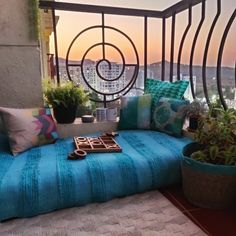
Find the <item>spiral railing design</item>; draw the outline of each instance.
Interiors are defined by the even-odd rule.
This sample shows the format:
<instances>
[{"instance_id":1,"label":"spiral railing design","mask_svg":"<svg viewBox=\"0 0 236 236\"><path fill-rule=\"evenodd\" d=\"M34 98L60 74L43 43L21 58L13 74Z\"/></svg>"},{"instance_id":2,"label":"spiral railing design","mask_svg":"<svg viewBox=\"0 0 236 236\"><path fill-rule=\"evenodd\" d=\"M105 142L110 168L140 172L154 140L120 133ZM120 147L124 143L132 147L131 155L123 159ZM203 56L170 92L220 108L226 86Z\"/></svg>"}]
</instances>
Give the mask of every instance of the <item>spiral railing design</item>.
<instances>
[{"instance_id":1,"label":"spiral railing design","mask_svg":"<svg viewBox=\"0 0 236 236\"><path fill-rule=\"evenodd\" d=\"M103 102L105 106L107 102L114 101L118 99L122 96L129 92L129 91L133 86L137 78L139 69L139 58L137 50L134 43L129 36L120 30L110 26L106 26L103 24L89 27L78 33L76 37L72 41L68 49L66 57L66 67L68 78L72 81L72 77L70 73L70 67L80 67L81 71L81 75L89 89L97 94L102 96L103 100L91 98L92 101L99 102ZM88 75L84 71L84 66L86 57L92 50L97 47L102 47L102 58L96 61L95 69L97 76L99 80L110 85L117 82L121 79L127 67L133 67L133 74L126 84L122 83L124 86L117 88L114 92L104 91L102 88L98 89L92 84L89 81ZM71 64L69 61L70 55L73 50L73 45L77 44L78 45L80 44L79 40L82 35L87 32L94 29L101 29L102 35L102 42L97 43L89 47L85 52L80 63L76 64ZM127 42L131 45L134 52L135 56L136 63L132 64L126 63L125 57L123 53L119 48L119 47L111 43L105 42L105 30L111 30L117 32L127 39ZM109 70L111 71L112 67L112 63L106 58L106 47L111 47L117 51L121 59L121 65L122 67L118 75L113 78L110 77L108 78L101 73L99 68L101 64L107 64ZM96 80L96 84L100 83ZM101 21L104 23L104 20Z\"/></svg>"},{"instance_id":2,"label":"spiral railing design","mask_svg":"<svg viewBox=\"0 0 236 236\"><path fill-rule=\"evenodd\" d=\"M214 68L214 83L214 90L223 107L227 109L226 95L223 81L222 70L222 62L224 54L226 42L230 32L234 32L232 29L235 22L236 14L236 3L224 17L226 24L222 36L216 35L216 29L222 17L222 5L227 3L226 1L218 0L210 2L216 4L216 12L207 9L208 0L193 0L181 1L162 11L134 9L114 7L97 6L91 5L69 3L45 1L40 0L40 7L44 9L51 9L53 21L54 35L57 78L57 82L60 83L58 56L57 33L55 15L55 10L60 10L95 13L101 14L102 18L102 24L89 27L78 34L72 41L67 54L66 63L68 78L72 80L69 67L76 66L80 67L82 76L88 88L98 94L103 99L99 100L94 99L93 101L106 103L118 99L134 87L140 68L139 56L136 48L132 40L125 33L114 27L106 26L104 22L104 14L140 17L143 19L143 40L144 44L143 51L143 76L145 81L148 76L148 25L149 18L159 18L162 22L162 28L158 29L161 33L162 56L157 79L172 81L175 76L180 81L182 73L189 75L189 79L192 96L194 98L198 96L194 82L194 60L198 51L198 45L200 41L203 51L202 55L201 74L198 79L198 85L202 86L203 94L208 105L212 102L210 96L210 84L212 87L213 81L207 76L207 72L212 69L207 66L210 47L214 44L215 36L219 37L219 48L214 49L217 53L217 62ZM135 69L131 78L124 87L114 92L104 91L100 91L89 82L83 69L85 60L88 53L97 47L102 47L102 57L97 62L95 69L99 79L105 83L114 83L122 78L126 67L131 66ZM92 29L101 29L102 37L102 41L91 46L85 53L80 64L70 64L69 59L70 53L74 44L76 44L82 34ZM136 64L128 64L122 52L118 46L106 41L105 38L107 30L115 31L125 37L135 52ZM120 56L122 64L122 68L119 75L112 78L106 78L99 70L101 64L106 64L110 71L112 67L112 63L106 57L106 47L110 47L117 51ZM178 15L185 11L189 12L186 26L181 36L179 46L176 42L176 25L178 22ZM189 63L183 63L188 65L188 69L184 68L182 61L182 52L185 48L187 40L190 47ZM234 80L230 85L235 92L234 98L236 106L236 59L235 57L234 66L231 70ZM166 65L166 49L168 45L170 49L170 56L169 69ZM193 18L194 14L199 11L194 8L196 5L200 5L200 18ZM206 40L201 37L204 31L204 27L210 23L209 29L205 34ZM167 40L167 27L170 27L170 40ZM193 40L188 40L190 30L193 36ZM205 20L209 15L213 15L213 20ZM167 19L170 19L171 24L166 24ZM175 53L177 53L176 59L175 63Z\"/></svg>"}]
</instances>

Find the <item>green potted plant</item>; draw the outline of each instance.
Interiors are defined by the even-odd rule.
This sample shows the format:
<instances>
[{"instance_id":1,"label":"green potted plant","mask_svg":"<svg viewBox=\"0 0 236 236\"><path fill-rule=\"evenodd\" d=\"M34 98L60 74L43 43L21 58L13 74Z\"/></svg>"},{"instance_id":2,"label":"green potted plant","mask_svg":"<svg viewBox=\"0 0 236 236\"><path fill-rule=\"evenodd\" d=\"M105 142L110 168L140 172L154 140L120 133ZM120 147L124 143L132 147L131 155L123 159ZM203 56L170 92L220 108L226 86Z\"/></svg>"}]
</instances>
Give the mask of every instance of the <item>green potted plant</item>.
<instances>
[{"instance_id":1,"label":"green potted plant","mask_svg":"<svg viewBox=\"0 0 236 236\"><path fill-rule=\"evenodd\" d=\"M194 136L195 143L191 143L185 146L183 150L183 157L181 166L183 179L183 190L185 195L189 201L198 206L210 208L215 208L222 209L234 205L236 198L236 111L232 109L225 110L221 108L217 108L214 112L210 109L209 113L200 118L199 126ZM217 116L213 118L212 114L217 114Z\"/></svg>"},{"instance_id":2,"label":"green potted plant","mask_svg":"<svg viewBox=\"0 0 236 236\"><path fill-rule=\"evenodd\" d=\"M191 131L195 131L198 127L198 123L200 118L203 114L205 110L204 105L204 103L201 103L199 100L195 99L188 105L187 112L187 116L189 120L189 125L188 130Z\"/></svg>"},{"instance_id":3,"label":"green potted plant","mask_svg":"<svg viewBox=\"0 0 236 236\"><path fill-rule=\"evenodd\" d=\"M46 103L50 105L53 109L53 113L55 118L58 123L73 123L76 117L76 114L78 106L84 105L88 100L88 95L83 89L83 88L76 86L72 83L71 82L67 82L63 84L62 83L59 87L51 83L45 83L44 86L44 96Z\"/></svg>"},{"instance_id":4,"label":"green potted plant","mask_svg":"<svg viewBox=\"0 0 236 236\"><path fill-rule=\"evenodd\" d=\"M220 112L221 109L223 109L223 107L221 103L220 99L215 99L217 100L212 101L209 106L209 112L210 116L214 117L216 118Z\"/></svg>"}]
</instances>

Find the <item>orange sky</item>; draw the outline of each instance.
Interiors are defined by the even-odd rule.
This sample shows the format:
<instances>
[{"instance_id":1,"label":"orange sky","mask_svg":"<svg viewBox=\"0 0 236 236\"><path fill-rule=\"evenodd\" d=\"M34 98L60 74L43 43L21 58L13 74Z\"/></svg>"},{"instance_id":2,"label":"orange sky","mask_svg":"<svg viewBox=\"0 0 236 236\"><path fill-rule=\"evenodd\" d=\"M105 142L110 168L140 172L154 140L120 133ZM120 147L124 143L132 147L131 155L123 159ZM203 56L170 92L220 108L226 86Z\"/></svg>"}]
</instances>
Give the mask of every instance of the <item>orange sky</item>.
<instances>
[{"instance_id":1,"label":"orange sky","mask_svg":"<svg viewBox=\"0 0 236 236\"><path fill-rule=\"evenodd\" d=\"M56 14L60 16L57 28L58 32L59 56L65 58L67 50L71 41L80 31L89 26L101 24L101 14L77 13L73 12L57 11ZM105 20L106 25L113 26L128 34L135 44L139 54L141 64L143 64L143 19L139 17L116 16L106 15ZM219 45L226 23L236 7L236 0L222 0L222 13L214 32L209 51L208 58L208 65L216 65ZM161 60L161 20L150 18L148 21L148 62L151 63ZM91 0L86 2L88 4L111 5L125 7L153 9L161 10L177 2L172 0L162 0L156 1L152 0L142 1L136 1L132 0L128 1L117 1L105 0L101 1L95 0ZM206 19L201 30L195 51L194 64L202 64L202 54L206 41L206 35L207 35L216 11L216 0L207 0ZM78 39L69 59L80 60L88 48L93 44L101 42L101 30L92 30ZM127 63L134 63L135 59L133 51L128 41L116 33L111 33L111 30L106 30L106 41L115 45L123 52ZM236 58L236 47L235 43L236 33L236 21L232 26L226 42L223 58L222 65L234 66ZM182 63L189 64L190 50L193 38L200 16L201 6L194 7L193 14L193 24L185 42L182 59ZM183 32L187 23L187 10L176 17L176 22L175 61L177 61L177 53ZM106 46L106 55L108 60L121 62L120 57L116 50ZM171 22L169 18L167 21L166 50L166 60L169 60L170 50L170 34ZM96 47L89 53L87 58L97 60L102 58L101 47ZM54 52L53 40L51 40L51 51ZM73 0L69 2L81 3L84 1Z\"/></svg>"}]
</instances>

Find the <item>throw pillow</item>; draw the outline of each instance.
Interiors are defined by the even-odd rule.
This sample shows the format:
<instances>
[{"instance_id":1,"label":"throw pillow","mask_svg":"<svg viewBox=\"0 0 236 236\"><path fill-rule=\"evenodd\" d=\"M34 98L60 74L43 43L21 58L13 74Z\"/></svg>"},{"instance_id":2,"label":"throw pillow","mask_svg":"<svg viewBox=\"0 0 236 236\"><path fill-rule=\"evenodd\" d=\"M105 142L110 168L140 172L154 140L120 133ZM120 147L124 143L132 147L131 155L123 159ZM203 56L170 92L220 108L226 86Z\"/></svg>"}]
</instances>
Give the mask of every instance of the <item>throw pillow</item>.
<instances>
[{"instance_id":1,"label":"throw pillow","mask_svg":"<svg viewBox=\"0 0 236 236\"><path fill-rule=\"evenodd\" d=\"M152 117L152 121L151 125L152 129L161 131L174 136L181 136L184 122L186 116L187 108L188 104L189 106L189 101L170 98L165 98L163 97L158 100L153 110Z\"/></svg>"},{"instance_id":2,"label":"throw pillow","mask_svg":"<svg viewBox=\"0 0 236 236\"><path fill-rule=\"evenodd\" d=\"M151 95L147 94L146 95L129 97L125 96L121 98L121 103L120 120L118 125L118 129L149 129L150 127L151 113Z\"/></svg>"},{"instance_id":3,"label":"throw pillow","mask_svg":"<svg viewBox=\"0 0 236 236\"><path fill-rule=\"evenodd\" d=\"M178 99L182 99L187 88L189 84L189 81L183 81L181 80L173 82L174 83L169 82L151 79L147 79L145 85L145 93L153 95L152 96L152 105L155 106L155 105L161 97L172 98Z\"/></svg>"},{"instance_id":4,"label":"throw pillow","mask_svg":"<svg viewBox=\"0 0 236 236\"><path fill-rule=\"evenodd\" d=\"M0 107L0 114L2 118L6 132L8 136L10 145L13 155L15 155L28 149L35 146L39 146L45 144L51 143L57 139L58 135L56 131L56 127L49 108L22 109L17 109Z\"/></svg>"}]
</instances>

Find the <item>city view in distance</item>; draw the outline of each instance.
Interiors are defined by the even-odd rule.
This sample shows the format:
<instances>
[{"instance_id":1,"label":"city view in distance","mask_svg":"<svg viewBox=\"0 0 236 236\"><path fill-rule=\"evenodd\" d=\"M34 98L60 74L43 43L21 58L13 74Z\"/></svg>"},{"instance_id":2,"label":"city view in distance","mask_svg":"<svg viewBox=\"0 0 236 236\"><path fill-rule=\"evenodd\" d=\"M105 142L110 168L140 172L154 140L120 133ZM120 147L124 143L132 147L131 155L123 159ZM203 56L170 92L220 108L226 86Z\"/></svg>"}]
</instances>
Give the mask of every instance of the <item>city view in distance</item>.
<instances>
[{"instance_id":1,"label":"city view in distance","mask_svg":"<svg viewBox=\"0 0 236 236\"><path fill-rule=\"evenodd\" d=\"M144 71L148 78L159 80L162 78L162 60L165 60L165 81L169 81L170 77L174 82L177 78L177 61L180 61L180 79L189 81L191 73L194 91L197 98L205 99L204 89L208 93L206 97L213 100L224 97L227 104L236 103L235 80L235 23L233 24L229 33L221 54L220 49L225 28L235 8L235 0L221 1L221 13L219 19L213 30L214 18L217 12L217 0L208 0L205 5L204 23L199 21L203 13L203 3L193 7L191 26L187 32L189 14L187 9L176 16L175 24L173 24L173 17L166 18L165 33L163 31L163 20L156 18L148 17L146 23L144 18L132 16L107 14L97 14L80 12L76 13L57 10L56 14L60 17L57 24L58 40L58 54L60 65L59 70L61 79L68 79L65 60L66 56L73 66L69 66L70 79L87 89L91 86L95 90L105 94L114 93L129 84L136 68L130 64L123 68L122 53L126 63L140 63L134 88L144 89ZM172 4L174 0L158 1L148 0L144 3L135 1L118 2L106 0L99 1L91 0L86 3L114 7L145 8L151 10L165 9ZM184 96L192 101L192 92L190 87ZM55 55L53 37L51 37L50 47L51 53ZM129 94L135 94L135 89L130 90ZM79 0L73 0L74 3L84 3ZM85 60L82 69L81 65L81 59ZM147 70L144 70L144 63L147 63ZM202 72L206 70L206 79ZM193 65L190 73L189 64ZM109 81L103 80L99 77L104 77ZM118 76L120 80L113 80ZM144 38L146 25L146 38ZM84 82L83 76L88 82ZM206 85L202 82L206 81ZM105 98L101 95L101 99Z\"/></svg>"},{"instance_id":2,"label":"city view in distance","mask_svg":"<svg viewBox=\"0 0 236 236\"><path fill-rule=\"evenodd\" d=\"M134 66L129 66L125 67L124 72L118 80L112 81L104 81L97 75L96 68L97 61L86 59L83 64L83 70L84 76L89 84L98 91L113 93L120 90L129 83L134 71ZM230 67L221 67L223 93L228 103L229 103L236 99L235 84L235 69ZM102 77L111 80L119 76L122 72L123 65L115 62L111 62L111 67L110 69L108 63L105 62L98 65L98 70ZM209 97L213 100L218 98L216 96L217 92L216 67L207 67L207 82ZM193 68L193 78L194 88L196 92L196 97L204 100L202 80L202 66L195 65ZM87 85L84 80L81 71L81 66L69 67L71 78L74 82L82 86L87 90L89 90ZM147 65L147 78L156 79L161 80L161 61ZM140 65L136 82L134 87L143 90L144 88L144 66ZM59 58L60 77L64 80L68 80L65 59ZM189 80L189 66L182 63L180 67L181 71L180 79L185 80ZM165 76L167 82L169 79L169 72L170 64L167 60L165 63ZM174 64L173 81L177 80L177 64ZM192 100L192 93L191 95L190 85L185 95L186 98ZM81 64L81 61L69 61L69 64ZM131 90L130 94L135 93L135 90Z\"/></svg>"}]
</instances>

